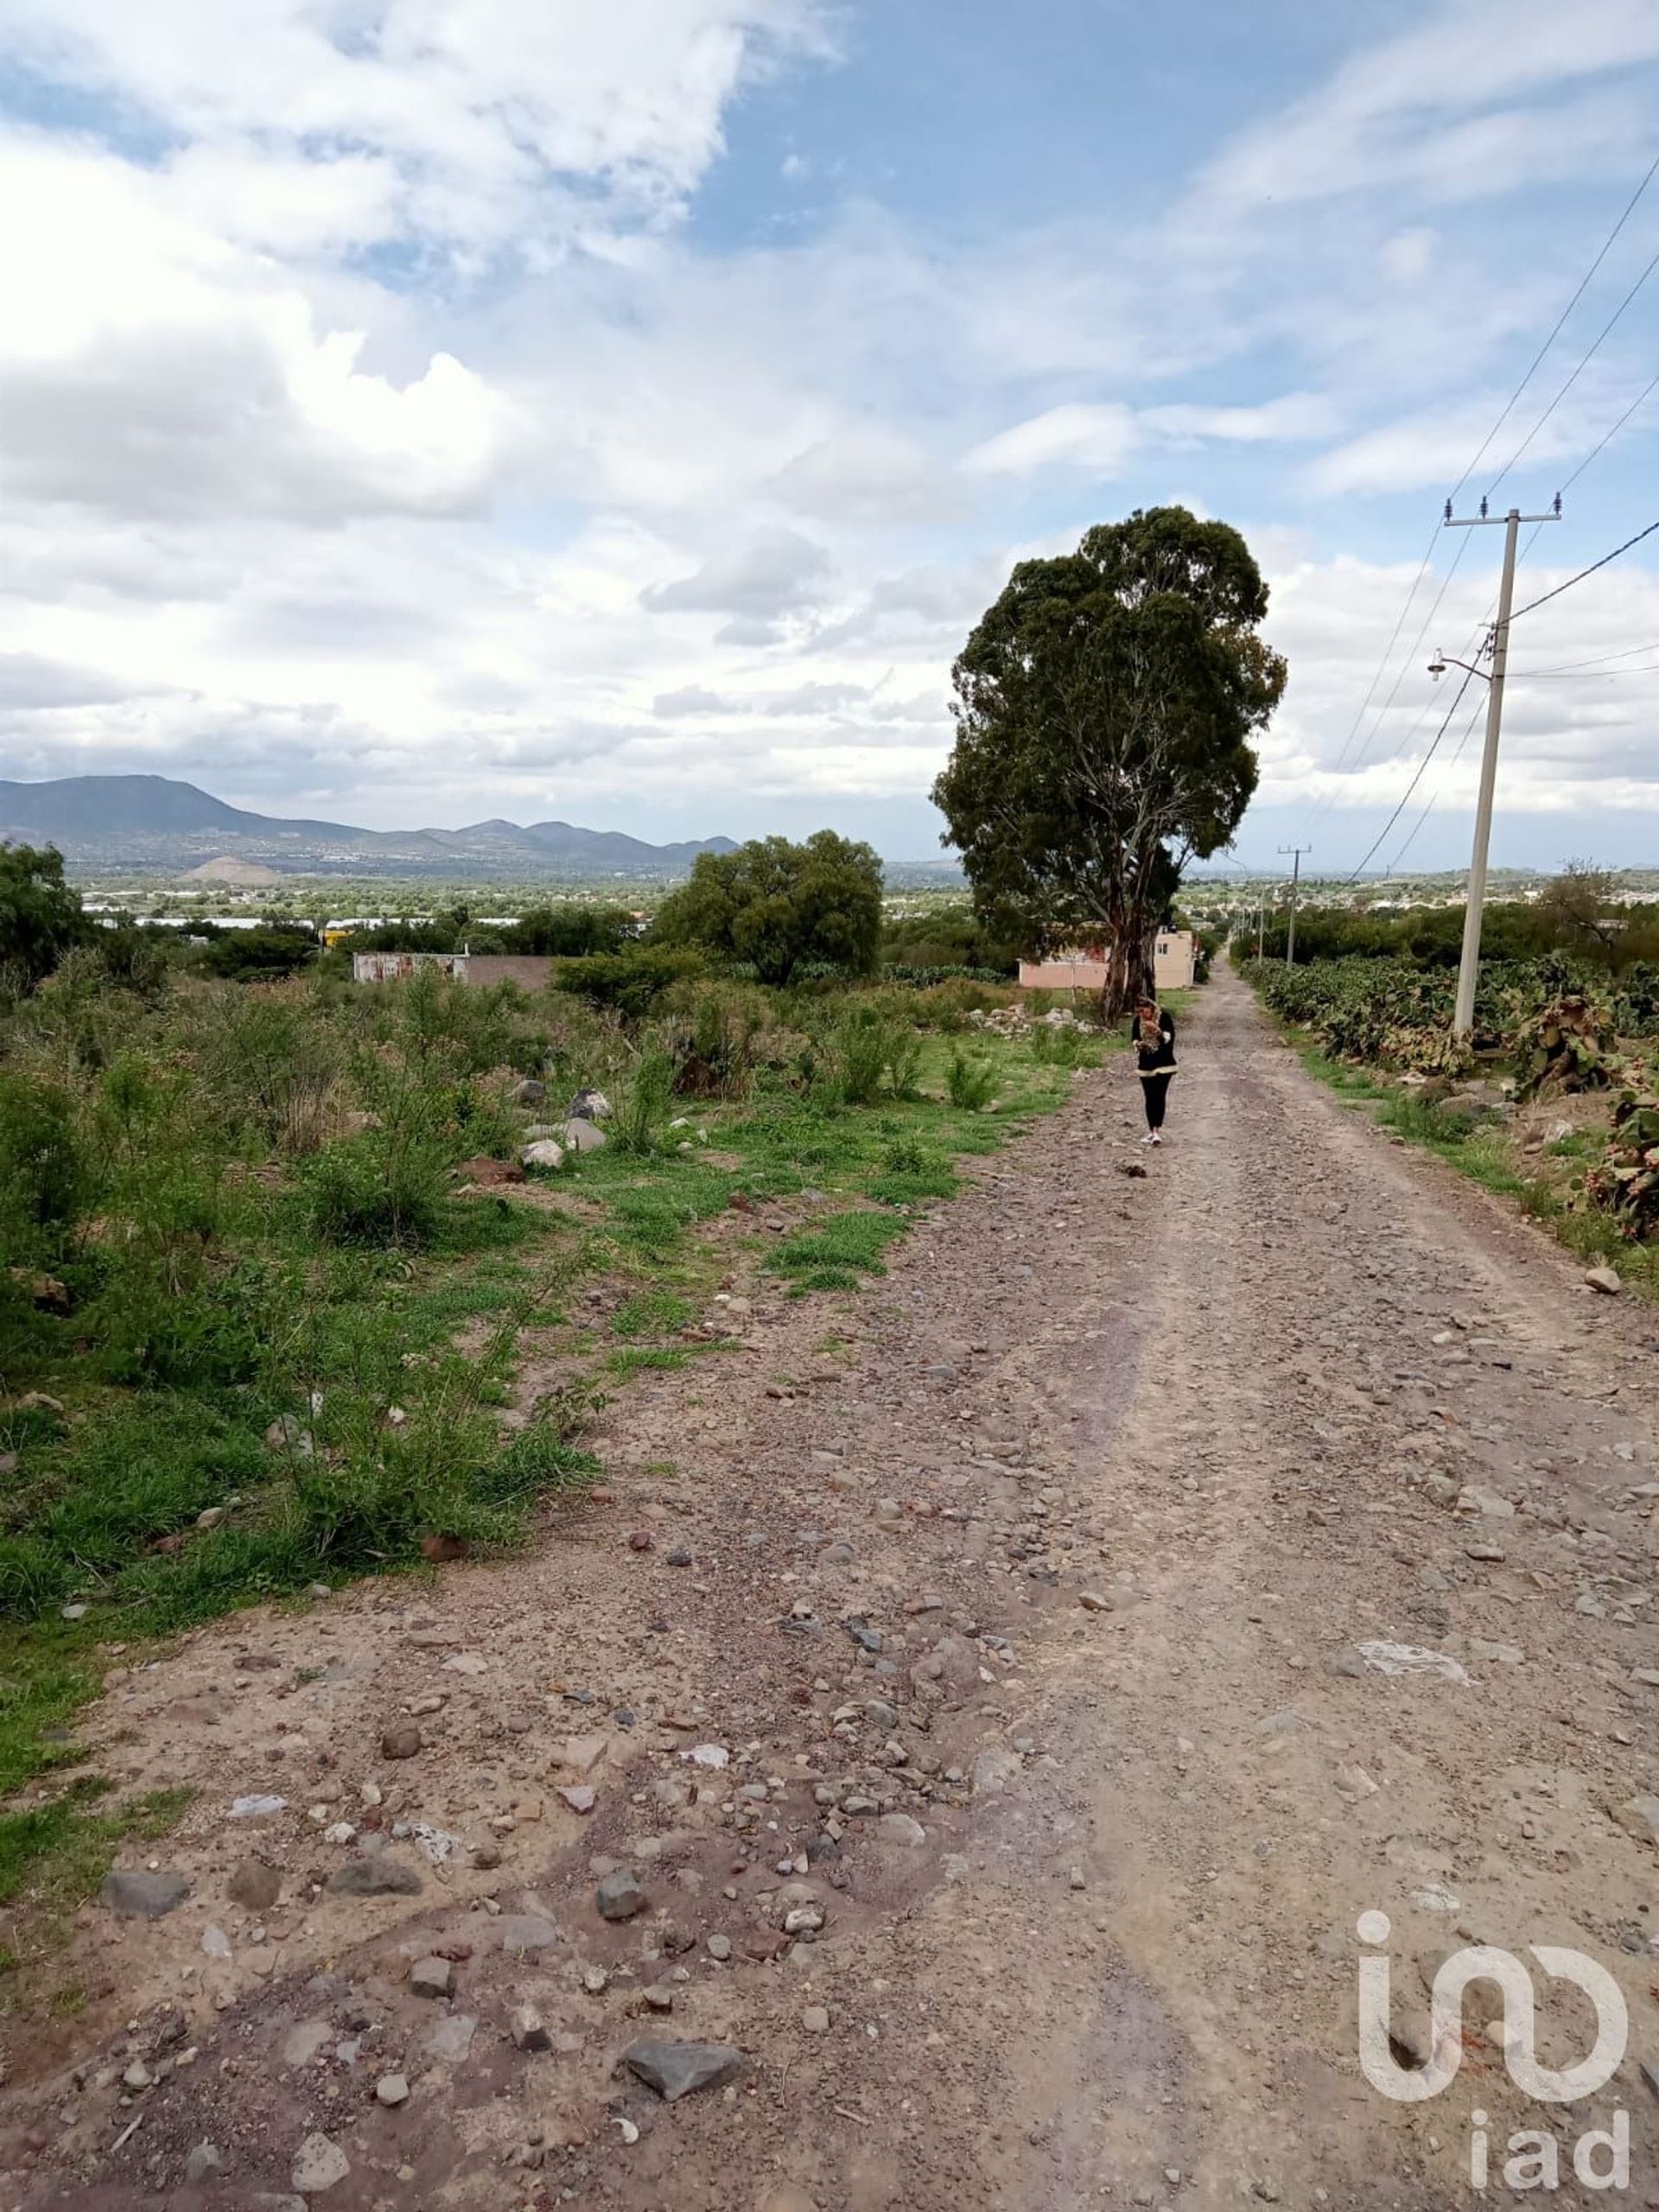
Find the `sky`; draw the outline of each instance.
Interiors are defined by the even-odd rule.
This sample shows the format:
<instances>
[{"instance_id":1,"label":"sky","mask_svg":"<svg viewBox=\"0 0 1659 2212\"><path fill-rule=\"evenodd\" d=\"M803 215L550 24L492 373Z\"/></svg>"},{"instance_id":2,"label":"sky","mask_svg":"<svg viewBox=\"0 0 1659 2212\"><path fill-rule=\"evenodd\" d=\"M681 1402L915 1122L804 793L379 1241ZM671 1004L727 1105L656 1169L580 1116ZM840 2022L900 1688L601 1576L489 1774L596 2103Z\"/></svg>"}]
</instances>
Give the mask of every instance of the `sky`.
<instances>
[{"instance_id":1,"label":"sky","mask_svg":"<svg viewBox=\"0 0 1659 2212\"><path fill-rule=\"evenodd\" d=\"M1292 671L1232 861L1275 868L1280 844L1306 843L1314 874L1465 861L1486 687L1427 674L1433 651L1471 658L1493 607L1502 532L1436 527L1445 498L1564 516L1524 533L1517 606L1567 581L1659 516L1659 390L1616 429L1659 369L1659 276L1611 321L1659 250L1659 177L1639 200L1507 416L1503 411L1659 153L1659 5L1637 0L0 0L0 776L147 771L188 779L241 805L389 828L554 817L655 838L839 828L907 860L938 853L928 788L950 750L950 664L1016 560L1070 549L1090 524L1169 500L1236 524L1271 581L1268 633ZM1514 625L1493 860L1659 864L1659 534Z\"/></svg>"}]
</instances>

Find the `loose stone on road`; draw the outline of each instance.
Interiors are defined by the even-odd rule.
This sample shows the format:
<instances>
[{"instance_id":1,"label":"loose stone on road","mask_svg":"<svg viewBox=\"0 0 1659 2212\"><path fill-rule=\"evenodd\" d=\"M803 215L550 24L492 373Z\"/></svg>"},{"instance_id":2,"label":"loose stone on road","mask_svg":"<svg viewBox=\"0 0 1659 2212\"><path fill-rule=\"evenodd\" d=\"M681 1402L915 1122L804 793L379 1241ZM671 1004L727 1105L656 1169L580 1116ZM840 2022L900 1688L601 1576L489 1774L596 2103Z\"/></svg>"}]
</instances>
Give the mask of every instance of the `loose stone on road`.
<instances>
[{"instance_id":1,"label":"loose stone on road","mask_svg":"<svg viewBox=\"0 0 1659 2212\"><path fill-rule=\"evenodd\" d=\"M1411 2212L1467 2202L1471 2111L1506 2131L1541 2123L1507 2077L1496 1992L1471 1992L1463 2070L1440 2098L1395 2104L1359 2074L1355 1990L1361 1916L1386 1916L1399 2053L1420 2048L1435 1967L1463 1943L1580 1948L1618 1980L1631 2017L1629 2055L1573 2133L1629 2108L1634 2197L1659 2194L1649 2068L1657 2058L1654 1590L1659 1570L1654 1321L1629 1295L1607 1295L1529 1226L1315 1086L1225 971L1194 1005L1163 1149L1139 1156L1135 1079L1116 1058L892 1249L889 1274L857 1298L797 1301L746 1286L741 1349L624 1395L607 1419L605 1489L521 1562L448 1565L431 1589L368 1583L308 1613L222 1624L143 1669L115 1662L93 1727L136 1787L183 1781L199 1796L157 1866L127 1865L76 1936L85 2015L10 2043L0 2182L24 2212L194 2212L223 2201L656 2212L1044 2212L1268 2202ZM1540 2001L1546 2063L1584 2056L1586 2021ZM254 1796L280 1803L251 1836L224 1808ZM276 1664L238 1669L251 1638Z\"/></svg>"}]
</instances>

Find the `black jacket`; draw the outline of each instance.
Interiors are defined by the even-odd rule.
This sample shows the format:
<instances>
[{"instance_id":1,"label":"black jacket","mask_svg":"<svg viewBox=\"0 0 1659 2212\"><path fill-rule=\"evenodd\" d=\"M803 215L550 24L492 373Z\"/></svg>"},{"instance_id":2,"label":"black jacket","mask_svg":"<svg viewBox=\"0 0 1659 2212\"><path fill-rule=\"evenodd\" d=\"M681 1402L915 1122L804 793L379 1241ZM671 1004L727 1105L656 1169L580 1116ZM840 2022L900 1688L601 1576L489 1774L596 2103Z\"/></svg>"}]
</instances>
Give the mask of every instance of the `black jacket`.
<instances>
[{"instance_id":1,"label":"black jacket","mask_svg":"<svg viewBox=\"0 0 1659 2212\"><path fill-rule=\"evenodd\" d=\"M1136 1048L1139 1071L1143 1075L1173 1071L1175 1068L1175 1031L1172 1017L1161 1009L1157 1033L1143 1035L1141 1021L1138 1013L1134 1019L1130 1039Z\"/></svg>"}]
</instances>

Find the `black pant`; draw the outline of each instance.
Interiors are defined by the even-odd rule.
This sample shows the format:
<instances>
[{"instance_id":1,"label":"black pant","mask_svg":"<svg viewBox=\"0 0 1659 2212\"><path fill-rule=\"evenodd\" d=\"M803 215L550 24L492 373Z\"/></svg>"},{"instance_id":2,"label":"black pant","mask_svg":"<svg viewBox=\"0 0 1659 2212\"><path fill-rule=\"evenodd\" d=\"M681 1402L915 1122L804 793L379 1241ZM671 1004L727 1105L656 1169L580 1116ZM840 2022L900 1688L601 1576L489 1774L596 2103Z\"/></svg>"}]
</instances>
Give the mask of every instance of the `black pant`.
<instances>
[{"instance_id":1,"label":"black pant","mask_svg":"<svg viewBox=\"0 0 1659 2212\"><path fill-rule=\"evenodd\" d=\"M1149 1129L1159 1130L1163 1125L1169 1085L1173 1078L1172 1071L1141 1077L1147 1120Z\"/></svg>"}]
</instances>

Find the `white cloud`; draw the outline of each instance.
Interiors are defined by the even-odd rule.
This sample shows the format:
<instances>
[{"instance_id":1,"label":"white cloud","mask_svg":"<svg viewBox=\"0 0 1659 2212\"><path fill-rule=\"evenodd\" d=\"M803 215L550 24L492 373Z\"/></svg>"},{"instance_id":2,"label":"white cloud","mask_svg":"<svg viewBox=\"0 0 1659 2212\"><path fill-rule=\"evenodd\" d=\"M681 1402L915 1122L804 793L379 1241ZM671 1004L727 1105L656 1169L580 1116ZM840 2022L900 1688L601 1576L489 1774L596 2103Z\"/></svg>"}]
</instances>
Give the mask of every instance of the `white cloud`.
<instances>
[{"instance_id":1,"label":"white cloud","mask_svg":"<svg viewBox=\"0 0 1659 2212\"><path fill-rule=\"evenodd\" d=\"M1147 175L1147 215L1091 209L1019 227L963 218L942 232L843 190L825 156L775 175L787 137L748 153L775 181L746 236L679 223L719 154L734 103L785 64L826 58L829 15L811 0L548 0L527 15L502 0L162 0L139 16L110 0L0 0L0 25L23 67L67 86L84 130L0 131L0 194L41 217L0 233L0 772L161 765L250 797L385 823L696 805L711 830L727 809L873 804L925 791L947 747L949 664L1017 557L1064 549L1090 521L1167 497L1237 516L1277 577L1273 629L1292 653L1292 691L1266 757L1270 794L1391 792L1398 766L1338 779L1331 763L1384 645L1407 572L1329 554L1368 541L1370 496L1454 478L1583 265L1583 207L1616 206L1641 171L1630 151L1655 19L1646 0L1581 0L1567 24L1529 0L1440 4L1224 148L1193 183ZM1564 690L1515 704L1518 790L1576 789L1601 757L1625 787L1644 779L1626 708ZM1587 449L1650 372L1611 346L1534 448L1549 467ZM1560 227L1484 219L1468 193L1522 175L1596 181ZM1414 668L1368 757L1408 757L1429 692Z\"/></svg>"},{"instance_id":2,"label":"white cloud","mask_svg":"<svg viewBox=\"0 0 1659 2212\"><path fill-rule=\"evenodd\" d=\"M528 9L507 0L387 0L370 10L345 0L158 0L141 10L108 0L0 0L0 29L14 62L73 80L185 145L271 162L291 183L293 161L359 169L366 146L397 180L374 191L383 236L416 233L465 246L556 251L613 222L656 219L679 207L721 148L723 110L734 93L784 55L827 52L827 22L815 0L613 0L601 9L562 0ZM244 179L238 196L270 212L281 190Z\"/></svg>"},{"instance_id":3,"label":"white cloud","mask_svg":"<svg viewBox=\"0 0 1659 2212\"><path fill-rule=\"evenodd\" d=\"M1132 410L1118 404L1069 403L1021 423L978 445L963 458L964 469L980 474L1020 474L1057 465L1084 468L1100 474L1116 474L1138 442L1138 427Z\"/></svg>"},{"instance_id":4,"label":"white cloud","mask_svg":"<svg viewBox=\"0 0 1659 2212\"><path fill-rule=\"evenodd\" d=\"M328 520L356 512L460 512L478 503L503 460L513 425L509 403L448 353L437 353L403 384L361 368L365 332L317 329L311 304L296 282L171 207L152 183L115 158L15 134L0 139L0 199L11 207L50 206L51 223L0 226L0 293L8 306L0 330L0 480L14 493L133 516L267 512Z\"/></svg>"},{"instance_id":5,"label":"white cloud","mask_svg":"<svg viewBox=\"0 0 1659 2212\"><path fill-rule=\"evenodd\" d=\"M647 588L641 596L644 605L657 613L720 613L765 622L815 602L832 565L824 549L792 528L775 527L756 530L739 542L715 549L694 574Z\"/></svg>"},{"instance_id":6,"label":"white cloud","mask_svg":"<svg viewBox=\"0 0 1659 2212\"><path fill-rule=\"evenodd\" d=\"M1453 0L1406 32L1357 54L1314 94L1242 133L1200 172L1193 203L1281 204L1406 183L1435 198L1499 193L1522 182L1600 166L1617 171L1620 150L1650 135L1639 100L1614 92L1561 102L1584 79L1659 59L1659 16L1647 0L1588 0L1566 10L1554 0ZM1530 111L1521 103L1554 98L1558 103L1548 114Z\"/></svg>"}]
</instances>

